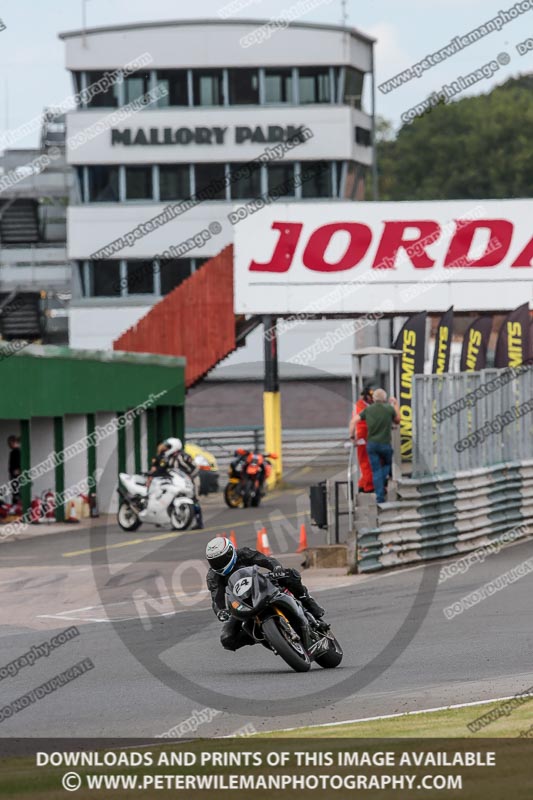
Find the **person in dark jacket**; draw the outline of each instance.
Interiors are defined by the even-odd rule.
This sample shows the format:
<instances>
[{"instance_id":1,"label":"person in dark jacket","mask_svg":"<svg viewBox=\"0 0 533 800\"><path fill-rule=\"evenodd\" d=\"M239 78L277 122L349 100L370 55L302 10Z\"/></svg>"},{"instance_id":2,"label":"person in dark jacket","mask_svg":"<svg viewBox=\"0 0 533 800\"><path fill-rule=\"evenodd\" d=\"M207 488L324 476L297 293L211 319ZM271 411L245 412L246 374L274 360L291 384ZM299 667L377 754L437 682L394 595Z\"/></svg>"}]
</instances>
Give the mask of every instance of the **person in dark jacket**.
<instances>
[{"instance_id":1,"label":"person in dark jacket","mask_svg":"<svg viewBox=\"0 0 533 800\"><path fill-rule=\"evenodd\" d=\"M280 575L278 583L291 591L308 611L318 620L324 615L324 611L310 594L301 580L300 574L296 569L285 570L278 560L250 548L236 548L228 538L219 536L211 540L206 546L206 557L210 568L207 574L207 586L211 596L213 610L219 620L225 623L220 637L223 648L234 651L244 646L255 644L254 640L243 630L241 621L231 616L226 609L225 590L230 574L243 567L258 566Z\"/></svg>"},{"instance_id":2,"label":"person in dark jacket","mask_svg":"<svg viewBox=\"0 0 533 800\"><path fill-rule=\"evenodd\" d=\"M147 486L149 487L154 477L169 477L169 470L171 465L169 456L167 454L167 446L164 441L157 446L157 450L155 455L151 460L151 464L148 477Z\"/></svg>"}]
</instances>

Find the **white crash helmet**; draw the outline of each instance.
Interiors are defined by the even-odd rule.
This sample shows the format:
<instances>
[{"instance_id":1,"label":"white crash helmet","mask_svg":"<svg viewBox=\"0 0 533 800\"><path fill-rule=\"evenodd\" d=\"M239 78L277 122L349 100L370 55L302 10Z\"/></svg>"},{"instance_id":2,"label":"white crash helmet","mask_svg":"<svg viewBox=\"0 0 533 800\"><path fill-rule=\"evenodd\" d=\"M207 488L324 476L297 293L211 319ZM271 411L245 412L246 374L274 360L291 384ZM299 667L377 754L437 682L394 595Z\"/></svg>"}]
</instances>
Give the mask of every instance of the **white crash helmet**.
<instances>
[{"instance_id":1,"label":"white crash helmet","mask_svg":"<svg viewBox=\"0 0 533 800\"><path fill-rule=\"evenodd\" d=\"M227 575L231 573L237 559L237 552L232 542L227 537L219 536L209 541L206 547L206 558L211 568L220 575Z\"/></svg>"},{"instance_id":2,"label":"white crash helmet","mask_svg":"<svg viewBox=\"0 0 533 800\"><path fill-rule=\"evenodd\" d=\"M166 449L166 455L170 456L174 455L182 450L183 448L181 440L177 438L169 437L163 443Z\"/></svg>"}]
</instances>

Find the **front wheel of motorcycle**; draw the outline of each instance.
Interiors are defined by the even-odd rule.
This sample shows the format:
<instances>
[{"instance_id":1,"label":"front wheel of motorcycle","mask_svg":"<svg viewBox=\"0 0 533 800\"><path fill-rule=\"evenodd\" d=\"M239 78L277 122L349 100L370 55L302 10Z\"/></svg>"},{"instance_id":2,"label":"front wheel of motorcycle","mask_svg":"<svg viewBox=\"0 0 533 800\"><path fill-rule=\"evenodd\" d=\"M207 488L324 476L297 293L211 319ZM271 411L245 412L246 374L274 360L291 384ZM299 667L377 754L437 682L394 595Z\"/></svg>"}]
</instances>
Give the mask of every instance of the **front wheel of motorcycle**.
<instances>
[{"instance_id":1,"label":"front wheel of motorcycle","mask_svg":"<svg viewBox=\"0 0 533 800\"><path fill-rule=\"evenodd\" d=\"M231 508L238 508L243 506L243 498L239 490L239 483L228 483L224 490L224 498L227 505Z\"/></svg>"},{"instance_id":2,"label":"front wheel of motorcycle","mask_svg":"<svg viewBox=\"0 0 533 800\"><path fill-rule=\"evenodd\" d=\"M328 639L329 647L327 651L321 655L318 656L314 659L318 665L325 669L335 668L341 663L343 656L343 650L337 639L330 633L326 638Z\"/></svg>"},{"instance_id":3,"label":"front wheel of motorcycle","mask_svg":"<svg viewBox=\"0 0 533 800\"><path fill-rule=\"evenodd\" d=\"M300 642L296 642L291 640L284 628L279 617L271 617L263 622L262 629L265 636L271 645L285 662L294 670L298 672L308 672L312 664L307 653Z\"/></svg>"},{"instance_id":4,"label":"front wheel of motorcycle","mask_svg":"<svg viewBox=\"0 0 533 800\"><path fill-rule=\"evenodd\" d=\"M117 519L119 525L125 532L135 532L140 526L142 524L138 517L138 516L131 506L126 503L121 503L118 510Z\"/></svg>"},{"instance_id":5,"label":"front wheel of motorcycle","mask_svg":"<svg viewBox=\"0 0 533 800\"><path fill-rule=\"evenodd\" d=\"M170 519L171 525L174 530L184 530L188 528L192 521L194 512L193 507L190 503L179 503L173 505L170 514Z\"/></svg>"},{"instance_id":6,"label":"front wheel of motorcycle","mask_svg":"<svg viewBox=\"0 0 533 800\"><path fill-rule=\"evenodd\" d=\"M242 491L243 499L243 503L245 508L249 508L253 504L254 486L252 480L248 480L245 485Z\"/></svg>"}]
</instances>

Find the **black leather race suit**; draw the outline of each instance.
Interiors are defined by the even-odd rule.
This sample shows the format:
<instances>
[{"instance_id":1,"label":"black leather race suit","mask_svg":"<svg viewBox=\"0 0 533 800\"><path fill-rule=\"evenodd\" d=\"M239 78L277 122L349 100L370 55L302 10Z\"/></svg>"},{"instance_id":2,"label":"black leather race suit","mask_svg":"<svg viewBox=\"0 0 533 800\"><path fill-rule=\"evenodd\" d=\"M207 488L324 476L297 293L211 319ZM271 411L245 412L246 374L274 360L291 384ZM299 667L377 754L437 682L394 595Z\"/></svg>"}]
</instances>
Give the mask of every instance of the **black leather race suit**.
<instances>
[{"instance_id":1,"label":"black leather race suit","mask_svg":"<svg viewBox=\"0 0 533 800\"><path fill-rule=\"evenodd\" d=\"M194 478L199 474L199 468L195 463L193 459L189 454L182 450L170 458L173 466L189 475L189 477Z\"/></svg>"},{"instance_id":2,"label":"black leather race suit","mask_svg":"<svg viewBox=\"0 0 533 800\"><path fill-rule=\"evenodd\" d=\"M157 454L152 458L151 463L150 475L155 478L162 478L160 477L168 478L169 476L170 461L169 460L164 453L162 454Z\"/></svg>"},{"instance_id":3,"label":"black leather race suit","mask_svg":"<svg viewBox=\"0 0 533 800\"><path fill-rule=\"evenodd\" d=\"M307 589L301 580L300 573L295 569L286 570L286 575L278 581L279 585L287 588L298 598L304 607L317 617L321 617L324 611L309 594ZM244 646L255 644L254 640L242 629L242 622L231 616L228 621L224 623L220 638L222 646L226 649L234 651ZM237 549L237 558L232 572L244 567L257 566L273 571L275 567L282 566L277 559L265 555L256 550L245 547ZM217 615L219 611L226 610L225 589L230 575L224 576L220 575L210 568L207 574L207 586L211 594L213 610Z\"/></svg>"}]
</instances>

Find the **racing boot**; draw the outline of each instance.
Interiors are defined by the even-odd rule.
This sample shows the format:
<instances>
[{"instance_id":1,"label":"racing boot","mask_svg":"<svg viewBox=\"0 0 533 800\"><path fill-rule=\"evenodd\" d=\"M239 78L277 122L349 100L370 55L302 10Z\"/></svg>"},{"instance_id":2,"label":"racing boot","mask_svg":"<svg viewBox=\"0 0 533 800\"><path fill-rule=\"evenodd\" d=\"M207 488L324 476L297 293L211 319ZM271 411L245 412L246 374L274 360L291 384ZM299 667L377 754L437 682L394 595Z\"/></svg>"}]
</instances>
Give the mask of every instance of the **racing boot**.
<instances>
[{"instance_id":1,"label":"racing boot","mask_svg":"<svg viewBox=\"0 0 533 800\"><path fill-rule=\"evenodd\" d=\"M325 611L316 601L309 593L305 593L299 597L300 602L301 602L305 609L309 611L317 620L324 616Z\"/></svg>"},{"instance_id":2,"label":"racing boot","mask_svg":"<svg viewBox=\"0 0 533 800\"><path fill-rule=\"evenodd\" d=\"M194 505L194 510L196 522L196 529L204 529L203 517L201 507L197 501Z\"/></svg>"},{"instance_id":3,"label":"racing boot","mask_svg":"<svg viewBox=\"0 0 533 800\"><path fill-rule=\"evenodd\" d=\"M312 614L316 621L316 626L318 630L324 633L330 629L330 625L322 619L324 617L325 611L312 596L306 593L299 598L306 610Z\"/></svg>"}]
</instances>

